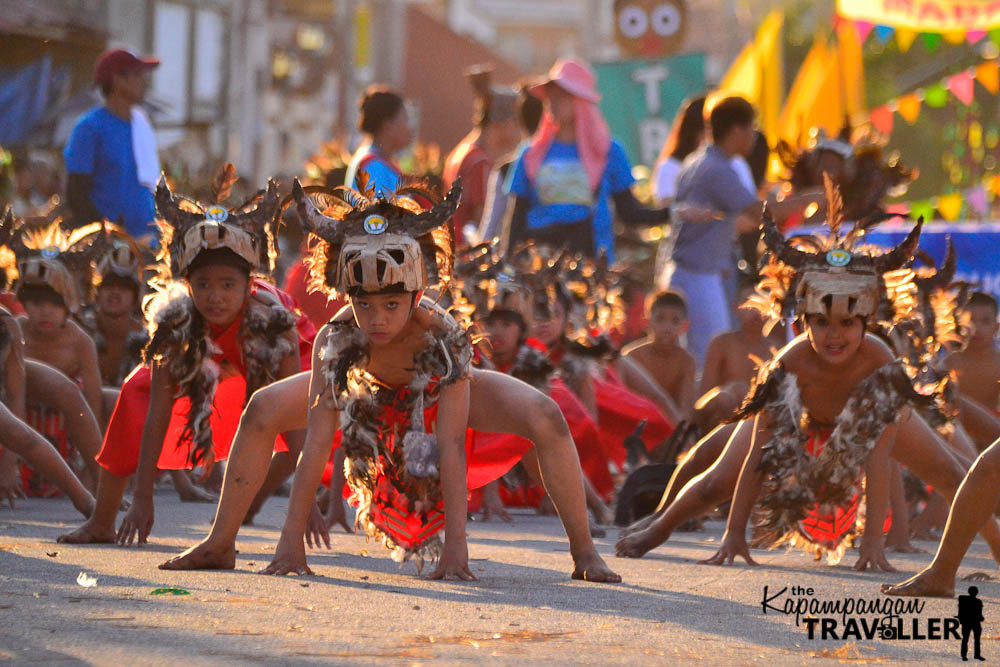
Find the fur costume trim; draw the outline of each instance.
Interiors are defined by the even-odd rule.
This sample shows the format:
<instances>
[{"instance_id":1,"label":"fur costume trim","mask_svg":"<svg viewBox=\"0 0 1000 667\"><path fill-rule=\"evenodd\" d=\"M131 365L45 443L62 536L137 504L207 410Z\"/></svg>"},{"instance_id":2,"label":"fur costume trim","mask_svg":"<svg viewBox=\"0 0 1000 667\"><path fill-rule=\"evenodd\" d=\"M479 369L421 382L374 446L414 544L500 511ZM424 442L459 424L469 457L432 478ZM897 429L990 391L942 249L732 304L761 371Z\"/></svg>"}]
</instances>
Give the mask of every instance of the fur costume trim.
<instances>
[{"instance_id":1,"label":"fur costume trim","mask_svg":"<svg viewBox=\"0 0 1000 667\"><path fill-rule=\"evenodd\" d=\"M371 513L378 477L383 476L408 499L411 508L435 508L441 499L436 436L424 433L423 412L426 403L435 397L439 389L469 376L473 351L471 338L467 331L439 306L424 303L419 306L430 309L441 326L425 333L426 346L414 357L414 377L408 386L398 389L385 387L363 368L368 359L369 340L353 322L330 322L333 329L319 355L327 388L321 398L329 408L340 411L346 476L354 501L358 503L355 525L363 528L368 537L381 541L399 563L414 558L421 570L425 559L435 560L440 552L440 541L436 536L415 548L403 548L373 522ZM408 415L404 422L386 425L381 415L389 406L397 413Z\"/></svg>"},{"instance_id":2,"label":"fur costume trim","mask_svg":"<svg viewBox=\"0 0 1000 667\"><path fill-rule=\"evenodd\" d=\"M525 344L521 346L508 372L511 376L524 382L548 395L550 380L555 371L547 355L534 347Z\"/></svg>"},{"instance_id":3,"label":"fur costume trim","mask_svg":"<svg viewBox=\"0 0 1000 667\"><path fill-rule=\"evenodd\" d=\"M730 421L746 420L761 412L771 419L771 440L763 445L760 467L763 478L755 525L755 542L773 548L786 544L800 546L817 557L825 556L830 565L839 562L848 544L858 532L857 526L837 545L821 545L808 541L798 525L816 505L845 506L858 493L865 460L887 427L897 421L904 405L922 405L928 398L916 394L901 362L897 361L879 368L857 386L836 419L834 428L819 454L811 455L804 448L811 435L805 426L807 414L802 402L797 377L776 360L764 368L741 407Z\"/></svg>"},{"instance_id":4,"label":"fur costume trim","mask_svg":"<svg viewBox=\"0 0 1000 667\"><path fill-rule=\"evenodd\" d=\"M186 396L192 405L179 443L192 443L191 465L209 467L213 460L213 443L210 422L215 392L219 381L219 365L212 357L222 351L211 340L205 320L195 308L187 288L182 282L171 282L145 298L144 305L149 332L149 341L143 353L144 364L159 363L165 366L176 389L175 397ZM263 305L251 301L244 309L239 337L246 374L247 389L244 405L253 392L276 379L280 360L294 351L294 345L283 336L295 326L295 316L280 305Z\"/></svg>"}]
</instances>

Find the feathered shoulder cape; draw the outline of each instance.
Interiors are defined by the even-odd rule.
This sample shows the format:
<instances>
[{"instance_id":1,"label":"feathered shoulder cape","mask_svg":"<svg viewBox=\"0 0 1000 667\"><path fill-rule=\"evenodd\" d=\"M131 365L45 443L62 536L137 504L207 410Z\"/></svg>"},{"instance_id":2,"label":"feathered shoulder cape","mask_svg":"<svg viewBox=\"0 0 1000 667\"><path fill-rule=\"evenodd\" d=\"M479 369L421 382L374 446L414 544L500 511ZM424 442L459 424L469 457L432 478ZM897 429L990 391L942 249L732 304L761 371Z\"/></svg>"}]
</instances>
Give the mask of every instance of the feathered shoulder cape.
<instances>
[{"instance_id":1,"label":"feathered shoulder cape","mask_svg":"<svg viewBox=\"0 0 1000 667\"><path fill-rule=\"evenodd\" d=\"M824 555L833 564L839 562L854 531L832 549L809 541L800 530L799 524L816 505L845 507L857 493L866 458L888 426L896 421L905 405L921 406L934 398L915 393L902 361L895 361L878 369L857 385L835 421L833 429L817 454L809 454L804 446L813 435L807 428L807 412L802 403L796 375L788 371L779 359L762 368L743 404L729 421L736 422L763 413L771 419L771 440L764 444L759 469L764 473L755 528L756 541L772 548L785 544L802 547L818 556Z\"/></svg>"}]
</instances>

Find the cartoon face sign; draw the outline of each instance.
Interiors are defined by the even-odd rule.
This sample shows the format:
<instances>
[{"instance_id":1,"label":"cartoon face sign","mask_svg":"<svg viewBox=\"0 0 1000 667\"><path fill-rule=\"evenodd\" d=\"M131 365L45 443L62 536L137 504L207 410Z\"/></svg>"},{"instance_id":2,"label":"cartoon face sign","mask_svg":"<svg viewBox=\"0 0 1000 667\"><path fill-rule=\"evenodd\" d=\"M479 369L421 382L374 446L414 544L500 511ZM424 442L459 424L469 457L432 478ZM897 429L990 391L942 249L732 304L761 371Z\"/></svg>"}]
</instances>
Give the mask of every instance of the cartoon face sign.
<instances>
[{"instance_id":1,"label":"cartoon face sign","mask_svg":"<svg viewBox=\"0 0 1000 667\"><path fill-rule=\"evenodd\" d=\"M616 0L614 4L616 33L616 40L625 58L658 58L678 51L682 46L686 32L687 9L684 0Z\"/></svg>"}]
</instances>

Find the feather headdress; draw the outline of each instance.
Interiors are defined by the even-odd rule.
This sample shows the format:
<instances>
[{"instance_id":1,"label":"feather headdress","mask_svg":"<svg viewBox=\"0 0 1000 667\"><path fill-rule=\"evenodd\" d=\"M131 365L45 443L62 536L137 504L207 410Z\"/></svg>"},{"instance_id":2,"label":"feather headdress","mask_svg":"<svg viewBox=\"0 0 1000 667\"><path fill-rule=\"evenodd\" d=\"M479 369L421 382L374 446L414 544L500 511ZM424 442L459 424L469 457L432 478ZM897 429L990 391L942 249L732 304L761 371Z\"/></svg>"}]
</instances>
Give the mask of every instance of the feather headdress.
<instances>
[{"instance_id":1,"label":"feather headdress","mask_svg":"<svg viewBox=\"0 0 1000 667\"><path fill-rule=\"evenodd\" d=\"M91 274L91 261L111 247L109 237L106 233L92 235L86 243L75 243L75 239L61 228L58 220L43 228L28 230L8 210L0 222L0 243L5 244L15 257L17 266L17 290L27 286L48 286L62 298L67 309L75 314L81 306L81 288L86 285Z\"/></svg>"},{"instance_id":2,"label":"feather headdress","mask_svg":"<svg viewBox=\"0 0 1000 667\"><path fill-rule=\"evenodd\" d=\"M142 277L147 253L123 227L107 222L95 222L75 230L70 237L69 242L72 247L92 242L94 236L104 234L107 238L105 250L94 258L95 264L92 277L92 287L97 288L107 277L114 276L132 281L141 294L143 284Z\"/></svg>"},{"instance_id":3,"label":"feather headdress","mask_svg":"<svg viewBox=\"0 0 1000 667\"><path fill-rule=\"evenodd\" d=\"M272 271L277 254L272 226L278 209L277 187L273 180L268 181L267 189L259 192L239 206L229 209L220 204L228 198L236 178L235 168L228 163L214 181L215 203L210 205L202 204L182 196L173 194L162 176L156 190L155 198L162 234L162 250L159 257L169 269L171 278L185 276L193 260L204 250L227 248L248 262L253 270L268 273Z\"/></svg>"},{"instance_id":4,"label":"feather headdress","mask_svg":"<svg viewBox=\"0 0 1000 667\"><path fill-rule=\"evenodd\" d=\"M315 236L311 256L307 261L311 275L310 287L344 296L357 290L374 292L400 283L406 291L416 291L431 285L447 284L451 278L454 249L454 240L451 225L446 224L454 214L461 198L462 186L459 178L443 200L421 184L404 185L389 198L344 187L326 191L316 201L295 179L292 195L299 219L304 229Z\"/></svg>"},{"instance_id":5,"label":"feather headdress","mask_svg":"<svg viewBox=\"0 0 1000 667\"><path fill-rule=\"evenodd\" d=\"M761 271L763 278L757 288L757 292L746 304L757 309L769 320L766 326L767 331L778 321L793 315L820 314L836 317L871 316L877 311L880 287L891 273L907 267L916 249L923 223L922 217L899 245L885 253L877 254L862 247L859 242L867 231L890 216L881 214L858 220L846 234L842 234L841 198L830 180L826 177L828 234L823 237L814 236L785 239L765 206L762 214L761 237L769 253L768 262Z\"/></svg>"}]
</instances>

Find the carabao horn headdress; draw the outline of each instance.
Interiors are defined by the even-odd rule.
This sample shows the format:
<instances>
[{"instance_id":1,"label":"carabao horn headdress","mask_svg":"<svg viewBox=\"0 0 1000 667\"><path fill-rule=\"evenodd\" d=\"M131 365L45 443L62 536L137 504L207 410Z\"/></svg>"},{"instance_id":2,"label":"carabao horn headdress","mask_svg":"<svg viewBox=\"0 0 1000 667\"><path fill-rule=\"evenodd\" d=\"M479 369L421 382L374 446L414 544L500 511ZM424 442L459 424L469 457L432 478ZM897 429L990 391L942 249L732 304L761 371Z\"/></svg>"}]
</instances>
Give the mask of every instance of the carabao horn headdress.
<instances>
[{"instance_id":1,"label":"carabao horn headdress","mask_svg":"<svg viewBox=\"0 0 1000 667\"><path fill-rule=\"evenodd\" d=\"M0 227L0 240L6 239L7 245L16 258L18 275L16 290L29 286L48 286L62 298L67 309L72 313L76 313L81 305L82 288L89 283L92 268L90 263L109 248L109 240L106 234L96 234L86 243L73 244L72 237L63 231L58 220L41 229L26 230L7 212Z\"/></svg>"},{"instance_id":2,"label":"carabao horn headdress","mask_svg":"<svg viewBox=\"0 0 1000 667\"><path fill-rule=\"evenodd\" d=\"M92 278L92 287L97 288L107 277L114 276L126 279L133 283L141 294L143 290L142 273L145 267L145 253L136 241L122 226L104 222L95 222L75 230L70 237L70 246L91 243L94 235L106 235L106 248L102 254L95 256L95 268Z\"/></svg>"},{"instance_id":3,"label":"carabao horn headdress","mask_svg":"<svg viewBox=\"0 0 1000 667\"><path fill-rule=\"evenodd\" d=\"M763 279L758 286L758 293L747 302L769 318L768 328L779 320L793 315L822 314L831 317L871 316L876 310L881 280L885 274L902 268L908 264L917 248L923 221L922 217L900 244L887 253L875 255L855 248L868 229L890 216L882 214L857 221L846 235L839 233L842 221L840 195L827 178L827 221L830 231L825 238L813 238L799 245L811 247L815 250L803 250L782 234L765 206L762 215L761 235L771 260L762 270Z\"/></svg>"},{"instance_id":4,"label":"carabao horn headdress","mask_svg":"<svg viewBox=\"0 0 1000 667\"><path fill-rule=\"evenodd\" d=\"M204 250L227 248L248 262L253 271L271 273L277 254L271 226L278 210L277 185L269 179L266 191L260 191L240 206L230 209L220 204L205 205L172 193L167 185L165 178L161 176L155 195L158 214L162 219L161 228L163 232L161 259L168 260L171 274L176 277L184 276L195 258ZM225 198L216 193L217 202ZM233 181L236 173L230 171Z\"/></svg>"},{"instance_id":5,"label":"carabao horn headdress","mask_svg":"<svg viewBox=\"0 0 1000 667\"><path fill-rule=\"evenodd\" d=\"M458 206L462 192L461 182L457 179L443 200L421 185L410 185L399 188L391 198L370 197L349 188L338 188L327 192L322 213L297 179L292 186L297 215L304 229L318 238L308 262L312 276L311 287L343 296L359 291L376 292L394 285L402 285L404 290L413 291L448 282L451 276L454 243L452 227L448 223Z\"/></svg>"}]
</instances>

